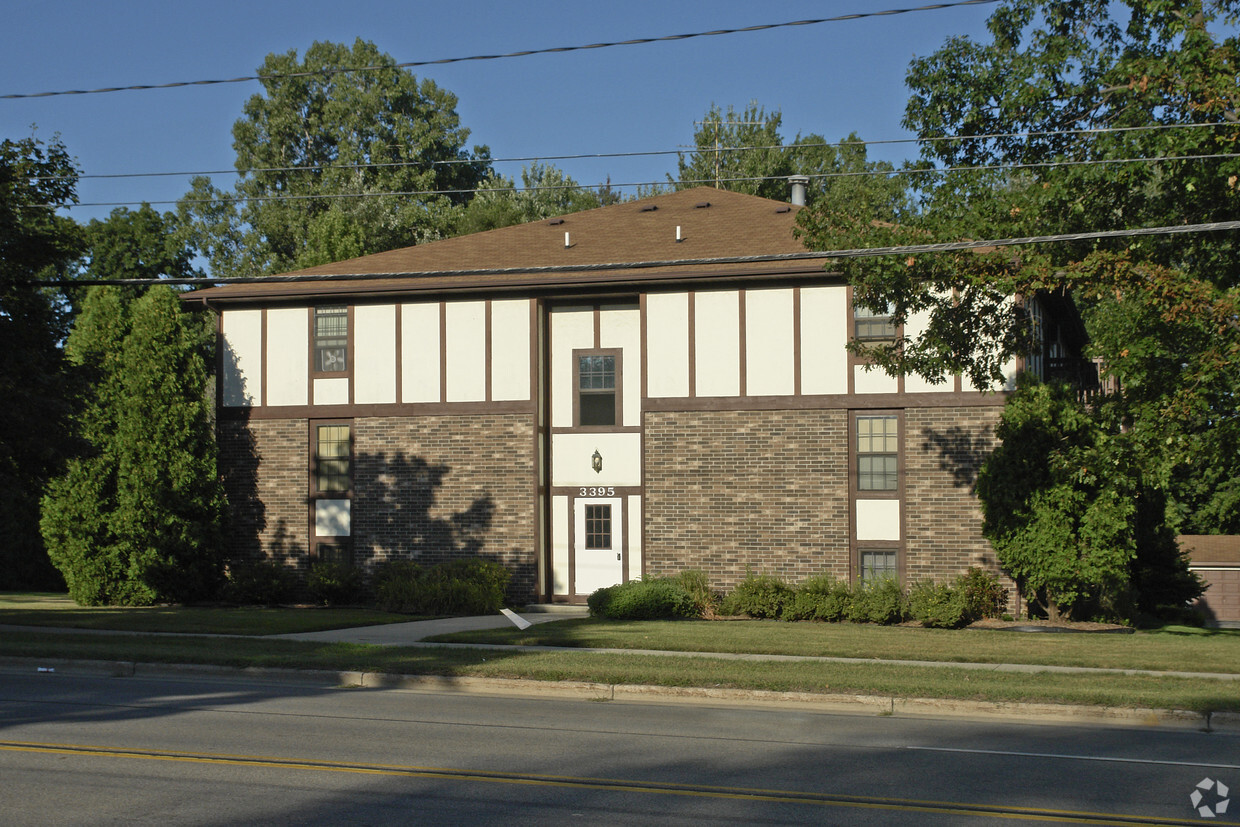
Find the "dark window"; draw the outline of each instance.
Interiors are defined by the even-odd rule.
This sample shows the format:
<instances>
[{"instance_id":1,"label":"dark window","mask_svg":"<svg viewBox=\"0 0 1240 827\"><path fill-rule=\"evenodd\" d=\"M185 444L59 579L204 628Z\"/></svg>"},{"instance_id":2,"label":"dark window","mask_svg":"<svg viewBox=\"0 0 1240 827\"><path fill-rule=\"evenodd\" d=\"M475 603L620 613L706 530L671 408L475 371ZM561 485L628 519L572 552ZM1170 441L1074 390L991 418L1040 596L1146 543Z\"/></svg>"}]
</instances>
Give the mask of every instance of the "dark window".
<instances>
[{"instance_id":1,"label":"dark window","mask_svg":"<svg viewBox=\"0 0 1240 827\"><path fill-rule=\"evenodd\" d=\"M578 356L577 369L580 413L578 424L582 426L616 426L616 356L596 354Z\"/></svg>"},{"instance_id":2,"label":"dark window","mask_svg":"<svg viewBox=\"0 0 1240 827\"><path fill-rule=\"evenodd\" d=\"M889 305L880 313L858 304L854 309L854 335L856 339L866 341L882 341L895 339L897 334L896 328L891 319L893 308Z\"/></svg>"},{"instance_id":3,"label":"dark window","mask_svg":"<svg viewBox=\"0 0 1240 827\"><path fill-rule=\"evenodd\" d=\"M351 450L350 429L349 425L321 425L316 427L315 462L314 474L315 478L315 488L317 492L348 492L351 487Z\"/></svg>"},{"instance_id":4,"label":"dark window","mask_svg":"<svg viewBox=\"0 0 1240 827\"><path fill-rule=\"evenodd\" d=\"M342 372L347 370L348 313L346 306L315 307L314 341L315 351L315 370L322 372Z\"/></svg>"},{"instance_id":5,"label":"dark window","mask_svg":"<svg viewBox=\"0 0 1240 827\"><path fill-rule=\"evenodd\" d=\"M865 491L893 491L898 489L898 418L893 415L877 416L857 416L857 435L858 489Z\"/></svg>"},{"instance_id":6,"label":"dark window","mask_svg":"<svg viewBox=\"0 0 1240 827\"><path fill-rule=\"evenodd\" d=\"M585 506L585 540L587 549L612 549L611 528L611 505L607 504Z\"/></svg>"},{"instance_id":7,"label":"dark window","mask_svg":"<svg viewBox=\"0 0 1240 827\"><path fill-rule=\"evenodd\" d=\"M898 579L897 564L897 552L893 550L864 550L860 552L861 572L861 582L866 585L871 584L887 578Z\"/></svg>"},{"instance_id":8,"label":"dark window","mask_svg":"<svg viewBox=\"0 0 1240 827\"><path fill-rule=\"evenodd\" d=\"M315 554L318 562L346 565L352 565L352 557L350 547L346 544L339 542L331 543L317 543L315 547Z\"/></svg>"}]
</instances>

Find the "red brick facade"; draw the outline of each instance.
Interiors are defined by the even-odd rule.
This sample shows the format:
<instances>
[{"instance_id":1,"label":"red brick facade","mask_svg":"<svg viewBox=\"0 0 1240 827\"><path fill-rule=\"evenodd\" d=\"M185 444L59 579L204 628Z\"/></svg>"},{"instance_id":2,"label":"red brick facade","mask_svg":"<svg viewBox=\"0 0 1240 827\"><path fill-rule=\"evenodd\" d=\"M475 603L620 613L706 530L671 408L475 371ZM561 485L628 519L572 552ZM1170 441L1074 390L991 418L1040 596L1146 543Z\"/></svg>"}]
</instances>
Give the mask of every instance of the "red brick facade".
<instances>
[{"instance_id":1,"label":"red brick facade","mask_svg":"<svg viewBox=\"0 0 1240 827\"><path fill-rule=\"evenodd\" d=\"M755 573L772 574L794 582L825 572L846 580L849 574L847 412L842 410L793 410L787 411L646 413L645 418L645 567L648 577L691 569L705 570L715 588L730 588L745 577L747 565Z\"/></svg>"}]
</instances>

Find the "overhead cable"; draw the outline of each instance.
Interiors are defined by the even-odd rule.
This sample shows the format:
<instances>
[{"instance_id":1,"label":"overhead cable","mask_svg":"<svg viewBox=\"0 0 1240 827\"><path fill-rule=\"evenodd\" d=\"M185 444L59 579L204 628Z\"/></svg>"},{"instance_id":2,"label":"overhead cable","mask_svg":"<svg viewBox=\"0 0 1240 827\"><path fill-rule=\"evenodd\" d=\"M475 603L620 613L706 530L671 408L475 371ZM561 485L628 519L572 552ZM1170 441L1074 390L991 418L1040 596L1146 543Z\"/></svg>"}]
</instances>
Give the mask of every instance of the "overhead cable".
<instances>
[{"instance_id":1,"label":"overhead cable","mask_svg":"<svg viewBox=\"0 0 1240 827\"><path fill-rule=\"evenodd\" d=\"M187 205L279 201L341 200L377 197L403 197L444 196L502 192L513 193L566 190L621 189L645 187L704 185L785 180L787 176L759 176L622 183L541 185L526 187L489 187L430 190L347 193L329 193L294 195L224 196L217 199L189 198L170 200L102 202L90 202L70 204L40 204L18 205L23 207L66 209L92 207ZM1163 156L1150 158L1100 159L1075 161L1061 160L1021 164L1004 164L963 167L910 167L899 169L807 174L809 179L821 179L929 174L967 173L1044 168L1229 159L1240 158L1240 153L1219 153L1202 155Z\"/></svg>"},{"instance_id":2,"label":"overhead cable","mask_svg":"<svg viewBox=\"0 0 1240 827\"><path fill-rule=\"evenodd\" d=\"M227 169L187 171L81 174L76 176L77 180L119 179L153 177L186 177L216 175L243 175L275 172L318 171L329 169L376 169L402 167L441 166L487 163L493 164L506 163L664 156L697 153L735 152L804 149L811 148L915 144L1079 135L1098 135L1176 129L1192 129L1226 127L1240 128L1240 122L1211 122L1184 124L1155 124L1142 126L1085 128L1071 130L1031 131L964 136L952 135L921 138L862 140L723 147L714 148L686 147L680 149L601 153L552 154L495 158L423 160L337 164L318 164L276 167L257 167L243 170ZM32 176L31 180L61 180L75 176L53 175L49 176Z\"/></svg>"},{"instance_id":3,"label":"overhead cable","mask_svg":"<svg viewBox=\"0 0 1240 827\"><path fill-rule=\"evenodd\" d=\"M848 14L831 17L673 35L571 46L525 50L508 53L404 62L394 64L263 75L254 75L223 79L189 81L110 87L85 90L70 90L23 94L0 94L0 99L21 99L188 87L261 81L289 78L324 76L450 64L463 62L493 60L549 54L555 54L615 47L687 40L697 38L747 33L917 12L995 3L999 0L959 0L954 2L923 5L918 7Z\"/></svg>"}]
</instances>

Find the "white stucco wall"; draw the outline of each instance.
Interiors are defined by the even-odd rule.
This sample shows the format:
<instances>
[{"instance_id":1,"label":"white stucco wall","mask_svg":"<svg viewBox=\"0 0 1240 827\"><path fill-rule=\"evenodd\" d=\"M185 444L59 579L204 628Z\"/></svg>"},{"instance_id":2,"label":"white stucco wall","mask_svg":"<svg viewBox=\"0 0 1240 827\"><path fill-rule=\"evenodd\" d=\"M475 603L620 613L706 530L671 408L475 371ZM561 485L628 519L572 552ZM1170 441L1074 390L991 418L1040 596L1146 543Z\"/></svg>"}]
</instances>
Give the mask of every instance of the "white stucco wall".
<instances>
[{"instance_id":1,"label":"white stucco wall","mask_svg":"<svg viewBox=\"0 0 1240 827\"><path fill-rule=\"evenodd\" d=\"M683 293L667 294L649 294L646 299L647 394L652 398L687 397L689 392L688 294Z\"/></svg>"},{"instance_id":2,"label":"white stucco wall","mask_svg":"<svg viewBox=\"0 0 1240 827\"><path fill-rule=\"evenodd\" d=\"M740 395L740 353L739 294L735 291L706 291L695 294L694 338L695 342L695 391L697 397L723 397Z\"/></svg>"},{"instance_id":3,"label":"white stucco wall","mask_svg":"<svg viewBox=\"0 0 1240 827\"><path fill-rule=\"evenodd\" d=\"M746 343L746 393L750 396L792 395L795 390L793 291L789 289L751 290L745 292Z\"/></svg>"},{"instance_id":4,"label":"white stucco wall","mask_svg":"<svg viewBox=\"0 0 1240 827\"><path fill-rule=\"evenodd\" d=\"M224 406L242 407L259 406L262 398L261 378L262 356L262 310L230 310L223 312L221 319L222 334L224 338L222 360L222 393Z\"/></svg>"}]
</instances>

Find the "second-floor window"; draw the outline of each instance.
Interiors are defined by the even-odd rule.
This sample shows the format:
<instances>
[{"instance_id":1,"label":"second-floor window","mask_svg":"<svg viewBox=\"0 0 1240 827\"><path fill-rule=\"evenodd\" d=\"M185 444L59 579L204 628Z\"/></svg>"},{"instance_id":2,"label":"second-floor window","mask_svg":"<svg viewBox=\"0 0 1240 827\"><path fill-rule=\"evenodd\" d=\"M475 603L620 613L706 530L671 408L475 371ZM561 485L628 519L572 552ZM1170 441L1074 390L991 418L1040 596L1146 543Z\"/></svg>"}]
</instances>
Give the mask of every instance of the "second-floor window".
<instances>
[{"instance_id":1,"label":"second-floor window","mask_svg":"<svg viewBox=\"0 0 1240 827\"><path fill-rule=\"evenodd\" d=\"M578 354L577 359L577 373L580 426L613 426L617 424L617 356L612 354Z\"/></svg>"},{"instance_id":2,"label":"second-floor window","mask_svg":"<svg viewBox=\"0 0 1240 827\"><path fill-rule=\"evenodd\" d=\"M894 308L889 305L881 311L874 311L862 305L855 305L854 310L854 336L857 340L866 341L887 341L895 339L897 335L896 327L892 320Z\"/></svg>"},{"instance_id":3,"label":"second-floor window","mask_svg":"<svg viewBox=\"0 0 1240 827\"><path fill-rule=\"evenodd\" d=\"M343 372L347 370L348 310L346 306L315 307L314 314L314 326L315 370L319 372Z\"/></svg>"}]
</instances>

